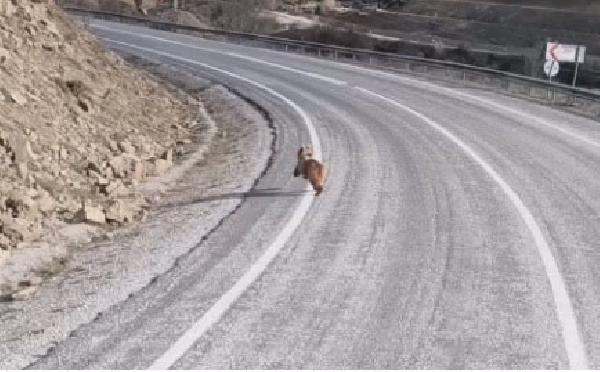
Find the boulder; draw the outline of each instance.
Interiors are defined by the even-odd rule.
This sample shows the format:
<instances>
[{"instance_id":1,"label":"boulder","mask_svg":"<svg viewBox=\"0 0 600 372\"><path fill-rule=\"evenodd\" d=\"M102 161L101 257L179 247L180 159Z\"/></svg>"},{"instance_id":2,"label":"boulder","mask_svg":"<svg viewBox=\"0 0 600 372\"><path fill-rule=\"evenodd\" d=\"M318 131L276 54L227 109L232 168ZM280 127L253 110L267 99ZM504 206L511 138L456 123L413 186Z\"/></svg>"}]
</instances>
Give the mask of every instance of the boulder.
<instances>
[{"instance_id":1,"label":"boulder","mask_svg":"<svg viewBox=\"0 0 600 372\"><path fill-rule=\"evenodd\" d=\"M129 173L129 160L124 156L121 155L114 157L109 161L109 165L115 177L120 178L126 178Z\"/></svg>"},{"instance_id":2,"label":"boulder","mask_svg":"<svg viewBox=\"0 0 600 372\"><path fill-rule=\"evenodd\" d=\"M118 143L118 149L122 152L128 154L135 154L135 147L128 141L122 141Z\"/></svg>"},{"instance_id":3,"label":"boulder","mask_svg":"<svg viewBox=\"0 0 600 372\"><path fill-rule=\"evenodd\" d=\"M163 159L154 159L150 161L150 165L152 172L152 174L156 176L164 174L172 165L172 163L167 160Z\"/></svg>"},{"instance_id":4,"label":"boulder","mask_svg":"<svg viewBox=\"0 0 600 372\"><path fill-rule=\"evenodd\" d=\"M9 90L6 88L0 88L0 92L4 97L5 101L19 105L25 105L27 102L26 98L20 93L14 90Z\"/></svg>"},{"instance_id":5,"label":"boulder","mask_svg":"<svg viewBox=\"0 0 600 372\"><path fill-rule=\"evenodd\" d=\"M22 241L29 240L32 234L29 229L28 230L29 225L28 221L22 218L14 218L6 216L0 216L0 231L7 237L12 241L17 242Z\"/></svg>"},{"instance_id":6,"label":"boulder","mask_svg":"<svg viewBox=\"0 0 600 372\"><path fill-rule=\"evenodd\" d=\"M30 143L25 136L21 135L13 135L9 142L9 146L13 153L14 164L19 164L26 163L30 160L36 160L37 158L32 149Z\"/></svg>"},{"instance_id":7,"label":"boulder","mask_svg":"<svg viewBox=\"0 0 600 372\"><path fill-rule=\"evenodd\" d=\"M18 281L18 286L21 287L28 287L37 286L41 284L42 283L42 279L39 275L30 274L30 276L24 279Z\"/></svg>"},{"instance_id":8,"label":"boulder","mask_svg":"<svg viewBox=\"0 0 600 372\"><path fill-rule=\"evenodd\" d=\"M38 289L38 287L34 286L30 286L32 287L27 287L16 292L11 295L13 301L25 301L31 299Z\"/></svg>"},{"instance_id":9,"label":"boulder","mask_svg":"<svg viewBox=\"0 0 600 372\"><path fill-rule=\"evenodd\" d=\"M37 196L35 192L30 193L26 192L12 192L6 197L5 204L4 202L6 208L11 210L12 214L21 217L30 214L30 212L38 211L38 206L37 201L33 198Z\"/></svg>"},{"instance_id":10,"label":"boulder","mask_svg":"<svg viewBox=\"0 0 600 372\"><path fill-rule=\"evenodd\" d=\"M17 176L22 179L26 179L28 175L28 167L27 163L17 163L16 166Z\"/></svg>"},{"instance_id":11,"label":"boulder","mask_svg":"<svg viewBox=\"0 0 600 372\"><path fill-rule=\"evenodd\" d=\"M173 151L172 149L168 149L161 155L161 159L167 160L168 162L172 163L173 161Z\"/></svg>"},{"instance_id":12,"label":"boulder","mask_svg":"<svg viewBox=\"0 0 600 372\"><path fill-rule=\"evenodd\" d=\"M126 186L122 183L124 182L119 179L116 179L116 180L109 181L111 182L105 187L105 194L109 196L113 196L121 194L127 190Z\"/></svg>"},{"instance_id":13,"label":"boulder","mask_svg":"<svg viewBox=\"0 0 600 372\"><path fill-rule=\"evenodd\" d=\"M69 156L69 152L66 148L62 147L61 147L59 151L59 159L62 160L68 160Z\"/></svg>"},{"instance_id":14,"label":"boulder","mask_svg":"<svg viewBox=\"0 0 600 372\"><path fill-rule=\"evenodd\" d=\"M106 221L106 217L104 212L102 208L97 206L94 206L89 203L83 202L80 212L82 219L86 222L91 223L104 224Z\"/></svg>"},{"instance_id":15,"label":"boulder","mask_svg":"<svg viewBox=\"0 0 600 372\"><path fill-rule=\"evenodd\" d=\"M143 161L138 159L134 162L133 166L132 179L138 181L139 181L143 180L146 176L146 169L145 165Z\"/></svg>"},{"instance_id":16,"label":"boulder","mask_svg":"<svg viewBox=\"0 0 600 372\"><path fill-rule=\"evenodd\" d=\"M0 65L2 65L6 63L6 61L10 59L10 52L6 49L2 47L0 47Z\"/></svg>"},{"instance_id":17,"label":"boulder","mask_svg":"<svg viewBox=\"0 0 600 372\"><path fill-rule=\"evenodd\" d=\"M7 236L2 233L0 233L0 252L2 252L6 251L10 249L10 240Z\"/></svg>"},{"instance_id":18,"label":"boulder","mask_svg":"<svg viewBox=\"0 0 600 372\"><path fill-rule=\"evenodd\" d=\"M117 153L119 152L119 148L117 142L111 140L110 142L109 140L108 146L111 151L116 154Z\"/></svg>"},{"instance_id":19,"label":"boulder","mask_svg":"<svg viewBox=\"0 0 600 372\"><path fill-rule=\"evenodd\" d=\"M1 234L0 235L0 267L2 267L8 260L10 256L9 245L10 242L8 238Z\"/></svg>"},{"instance_id":20,"label":"boulder","mask_svg":"<svg viewBox=\"0 0 600 372\"><path fill-rule=\"evenodd\" d=\"M137 213L137 209L128 203L122 200L113 200L109 206L106 211L106 217L107 221L112 222L116 222L121 224L125 223L132 222L136 213Z\"/></svg>"},{"instance_id":21,"label":"boulder","mask_svg":"<svg viewBox=\"0 0 600 372\"><path fill-rule=\"evenodd\" d=\"M8 17L9 17L13 16L16 12L17 11L16 2L11 1L13 0L10 0L6 1L0 1L0 14L2 14Z\"/></svg>"},{"instance_id":22,"label":"boulder","mask_svg":"<svg viewBox=\"0 0 600 372\"><path fill-rule=\"evenodd\" d=\"M48 216L49 215L55 210L56 206L56 202L49 193L43 191L37 201L37 206L40 211L44 216Z\"/></svg>"}]
</instances>

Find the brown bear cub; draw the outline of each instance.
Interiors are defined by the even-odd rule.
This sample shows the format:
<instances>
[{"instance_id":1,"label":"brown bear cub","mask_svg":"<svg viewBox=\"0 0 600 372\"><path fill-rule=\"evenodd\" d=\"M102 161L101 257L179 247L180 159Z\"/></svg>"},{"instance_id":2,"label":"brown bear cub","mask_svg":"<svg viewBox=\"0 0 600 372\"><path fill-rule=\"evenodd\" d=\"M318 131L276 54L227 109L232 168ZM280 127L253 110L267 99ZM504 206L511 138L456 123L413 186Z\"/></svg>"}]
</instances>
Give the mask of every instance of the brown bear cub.
<instances>
[{"instance_id":1,"label":"brown bear cub","mask_svg":"<svg viewBox=\"0 0 600 372\"><path fill-rule=\"evenodd\" d=\"M298 161L294 171L294 177L298 177L301 175L310 182L317 196L321 194L324 188L324 184L327 173L324 165L319 161L313 158L313 151L311 146L302 146L298 151Z\"/></svg>"}]
</instances>

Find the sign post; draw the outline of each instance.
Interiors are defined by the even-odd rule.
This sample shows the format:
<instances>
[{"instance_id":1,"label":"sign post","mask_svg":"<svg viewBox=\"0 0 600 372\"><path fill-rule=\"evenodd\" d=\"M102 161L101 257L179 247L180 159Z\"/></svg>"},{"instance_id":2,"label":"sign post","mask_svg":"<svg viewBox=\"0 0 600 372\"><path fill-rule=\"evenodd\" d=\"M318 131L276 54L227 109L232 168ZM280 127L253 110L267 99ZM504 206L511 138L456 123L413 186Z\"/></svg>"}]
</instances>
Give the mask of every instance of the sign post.
<instances>
[{"instance_id":1,"label":"sign post","mask_svg":"<svg viewBox=\"0 0 600 372\"><path fill-rule=\"evenodd\" d=\"M556 76L558 74L559 70L559 64L557 61L553 60L549 60L545 62L544 67L544 71L547 76L548 76L550 82L551 80L552 82L552 77Z\"/></svg>"},{"instance_id":2,"label":"sign post","mask_svg":"<svg viewBox=\"0 0 600 372\"><path fill-rule=\"evenodd\" d=\"M579 46L577 47L576 58L576 63L574 75L573 80L573 87L575 87L578 73L579 63L583 63L585 54L586 48L585 46Z\"/></svg>"}]
</instances>

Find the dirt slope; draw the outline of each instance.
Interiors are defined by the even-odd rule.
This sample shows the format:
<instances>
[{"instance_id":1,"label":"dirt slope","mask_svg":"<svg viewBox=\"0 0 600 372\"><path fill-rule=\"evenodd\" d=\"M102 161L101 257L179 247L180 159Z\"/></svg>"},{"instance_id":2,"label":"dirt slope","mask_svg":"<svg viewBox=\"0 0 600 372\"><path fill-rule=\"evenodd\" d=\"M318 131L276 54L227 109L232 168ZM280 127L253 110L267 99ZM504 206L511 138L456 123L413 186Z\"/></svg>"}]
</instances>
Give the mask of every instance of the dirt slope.
<instances>
[{"instance_id":1,"label":"dirt slope","mask_svg":"<svg viewBox=\"0 0 600 372\"><path fill-rule=\"evenodd\" d=\"M10 250L23 247L44 235L44 240L63 225L83 222L91 224L120 224L129 222L139 217L143 202L134 187L148 176L160 174L170 168L177 149L191 140L192 112L192 98L182 93L167 90L145 74L129 67L116 55L105 50L93 38L70 23L60 11L44 2L29 0L0 0L0 175L0 266Z\"/></svg>"}]
</instances>

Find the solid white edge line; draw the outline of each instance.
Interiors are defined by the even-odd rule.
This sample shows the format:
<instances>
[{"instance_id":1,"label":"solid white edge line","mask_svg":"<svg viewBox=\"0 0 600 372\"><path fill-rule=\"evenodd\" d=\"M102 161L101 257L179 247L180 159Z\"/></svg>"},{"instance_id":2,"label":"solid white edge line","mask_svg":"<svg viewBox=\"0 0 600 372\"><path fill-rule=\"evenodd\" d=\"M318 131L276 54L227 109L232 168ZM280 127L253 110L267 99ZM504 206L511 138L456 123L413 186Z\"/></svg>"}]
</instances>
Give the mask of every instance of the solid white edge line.
<instances>
[{"instance_id":1,"label":"solid white edge line","mask_svg":"<svg viewBox=\"0 0 600 372\"><path fill-rule=\"evenodd\" d=\"M558 317L561 324L564 343L571 369L589 369L584 345L579 334L576 317L565 284L553 255L538 224L529 210L524 204L518 195L489 164L482 159L476 152L446 129L424 115L392 99L360 87L353 87L360 91L388 102L416 116L440 132L461 148L465 153L473 158L490 176L497 183L515 206L532 235L546 271L550 283ZM261 84L229 72L203 63L137 46L105 38L108 41L195 64L235 77L266 90L284 100L288 100L284 96ZM440 90L447 91L479 100L485 103L487 100L450 89L423 82L423 84ZM412 84L417 84L416 80L354 66L359 69L394 77L399 80L408 81ZM490 101L490 104L522 116L531 116L495 103ZM596 143L571 132L564 130L570 135L596 146ZM536 118L537 121L556 129L563 130ZM306 73L321 80L326 77L312 73ZM303 111L290 100L288 103L297 110ZM320 155L320 146L315 148L315 153ZM291 69L295 72L305 73L299 70ZM285 229L280 235L285 233ZM185 43L179 43L185 46Z\"/></svg>"},{"instance_id":2,"label":"solid white edge line","mask_svg":"<svg viewBox=\"0 0 600 372\"><path fill-rule=\"evenodd\" d=\"M543 233L533 216L518 195L498 173L470 147L457 137L439 124L426 116L395 100L360 87L354 87L359 91L400 108L418 118L445 136L460 148L465 153L479 164L483 169L499 186L516 208L533 237L550 283L558 318L561 326L570 369L589 369L584 345L580 337L576 318L566 287L550 248L547 243Z\"/></svg>"},{"instance_id":3,"label":"solid white edge line","mask_svg":"<svg viewBox=\"0 0 600 372\"><path fill-rule=\"evenodd\" d=\"M600 148L600 142L586 137L569 129L561 127L537 116L518 110L497 102L462 91L458 89L446 87L421 80L409 77L359 66L340 63L345 69L357 70L378 76L389 78L417 88L428 88L428 90L443 94L447 96L454 97L466 102L478 102L480 106L489 106L495 109L496 112L503 111L522 118L528 121L532 121L570 137L594 147ZM331 62L325 60L321 62Z\"/></svg>"},{"instance_id":4,"label":"solid white edge line","mask_svg":"<svg viewBox=\"0 0 600 372\"><path fill-rule=\"evenodd\" d=\"M239 280L198 320L165 352L147 368L151 370L164 370L173 366L193 345L208 330L219 321L227 311L239 298L260 276L281 250L301 223L310 208L315 197L311 192L303 196L298 206L282 230L261 256ZM216 67L192 60L167 54L155 50L113 40L105 39L109 42L148 52L204 67L240 80L263 90L283 101L290 106L302 119L308 131L315 156L322 159L321 145L317 132L310 118L305 111L294 102L283 95L264 85L244 77Z\"/></svg>"}]
</instances>

